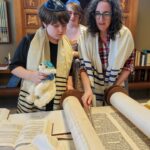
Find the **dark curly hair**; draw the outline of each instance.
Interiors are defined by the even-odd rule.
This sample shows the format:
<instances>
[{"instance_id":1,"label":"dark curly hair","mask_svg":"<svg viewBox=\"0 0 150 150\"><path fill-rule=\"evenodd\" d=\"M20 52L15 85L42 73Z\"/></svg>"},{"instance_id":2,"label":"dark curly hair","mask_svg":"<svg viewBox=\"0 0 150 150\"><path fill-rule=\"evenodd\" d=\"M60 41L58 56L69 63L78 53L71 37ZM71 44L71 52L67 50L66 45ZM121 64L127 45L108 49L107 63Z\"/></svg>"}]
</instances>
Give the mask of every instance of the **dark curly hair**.
<instances>
[{"instance_id":1,"label":"dark curly hair","mask_svg":"<svg viewBox=\"0 0 150 150\"><path fill-rule=\"evenodd\" d=\"M120 4L118 0L92 0L89 4L87 10L87 24L88 30L93 36L97 33L100 32L96 24L95 15L95 11L97 6L100 1L105 1L109 3L111 7L112 12L112 16L110 17L112 17L110 26L108 30L110 37L113 40L115 40L115 37L119 30L121 29L122 25L122 12L120 6Z\"/></svg>"}]
</instances>

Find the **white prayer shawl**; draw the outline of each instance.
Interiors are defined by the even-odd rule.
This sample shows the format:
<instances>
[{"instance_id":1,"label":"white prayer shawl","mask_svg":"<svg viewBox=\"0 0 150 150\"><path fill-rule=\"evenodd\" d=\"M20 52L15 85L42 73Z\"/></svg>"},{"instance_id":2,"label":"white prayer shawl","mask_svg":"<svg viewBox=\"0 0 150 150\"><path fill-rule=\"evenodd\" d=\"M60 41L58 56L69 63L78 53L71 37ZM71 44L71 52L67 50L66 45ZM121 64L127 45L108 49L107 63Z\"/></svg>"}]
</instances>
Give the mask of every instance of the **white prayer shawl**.
<instances>
[{"instance_id":1,"label":"white prayer shawl","mask_svg":"<svg viewBox=\"0 0 150 150\"><path fill-rule=\"evenodd\" d=\"M83 68L86 70L90 80L91 86L95 95L96 95L97 100L101 100L103 99L104 89L107 88L115 83L115 82L125 63L130 56L134 48L134 43L131 32L130 32L128 28L124 26L123 25L120 31L116 36L116 40L110 40L109 49L108 63L108 67L106 69L106 73L105 75L103 74L102 65L99 53L99 35L93 36L88 32L87 31L83 33L80 37L79 44L79 51L81 62L81 68Z\"/></svg>"},{"instance_id":2,"label":"white prayer shawl","mask_svg":"<svg viewBox=\"0 0 150 150\"><path fill-rule=\"evenodd\" d=\"M87 30L87 27L81 24L80 23L79 29L80 27L80 34L81 34Z\"/></svg>"},{"instance_id":3,"label":"white prayer shawl","mask_svg":"<svg viewBox=\"0 0 150 150\"><path fill-rule=\"evenodd\" d=\"M56 72L56 97L55 95L54 100L53 109L55 110L60 108L60 100L62 95L66 90L67 80L70 70L72 62L72 57L73 59L72 52L72 48L67 37L66 36L62 36L64 37L58 42L58 48ZM39 64L45 60L50 60L50 50L48 37L45 29L39 28L41 29L38 29L32 41L31 42L28 53L27 62L27 69L30 70L38 70L38 68ZM34 107L34 103L30 103L26 101L26 98L29 94L30 93L29 88L32 84L35 84L32 82L27 80L23 80L21 90L19 96L18 108L18 112L30 112L44 110L47 108L43 107L44 108L40 109L35 106Z\"/></svg>"}]
</instances>

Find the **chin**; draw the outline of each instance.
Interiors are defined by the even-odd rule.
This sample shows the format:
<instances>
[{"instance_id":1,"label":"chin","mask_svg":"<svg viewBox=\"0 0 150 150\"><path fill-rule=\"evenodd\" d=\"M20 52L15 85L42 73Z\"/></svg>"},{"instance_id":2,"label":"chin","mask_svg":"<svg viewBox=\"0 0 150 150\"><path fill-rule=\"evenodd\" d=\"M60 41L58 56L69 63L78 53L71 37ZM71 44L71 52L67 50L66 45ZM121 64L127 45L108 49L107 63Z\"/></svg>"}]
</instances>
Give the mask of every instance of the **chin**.
<instances>
[{"instance_id":1,"label":"chin","mask_svg":"<svg viewBox=\"0 0 150 150\"><path fill-rule=\"evenodd\" d=\"M99 27L99 30L102 32L107 32L107 29L104 27Z\"/></svg>"},{"instance_id":2,"label":"chin","mask_svg":"<svg viewBox=\"0 0 150 150\"><path fill-rule=\"evenodd\" d=\"M63 35L57 35L55 38L55 40L57 40L61 39Z\"/></svg>"}]
</instances>

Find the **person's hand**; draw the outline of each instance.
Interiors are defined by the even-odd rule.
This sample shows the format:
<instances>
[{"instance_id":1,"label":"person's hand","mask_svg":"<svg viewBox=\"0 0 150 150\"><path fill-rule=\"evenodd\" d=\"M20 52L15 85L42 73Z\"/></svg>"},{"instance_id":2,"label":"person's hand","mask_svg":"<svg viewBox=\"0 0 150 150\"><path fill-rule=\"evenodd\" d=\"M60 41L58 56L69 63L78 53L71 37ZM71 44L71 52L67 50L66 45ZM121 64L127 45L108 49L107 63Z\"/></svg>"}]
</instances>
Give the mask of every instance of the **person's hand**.
<instances>
[{"instance_id":1,"label":"person's hand","mask_svg":"<svg viewBox=\"0 0 150 150\"><path fill-rule=\"evenodd\" d=\"M87 91L86 90L82 97L83 106L86 108L90 108L88 107L92 104L93 94L92 90L91 89Z\"/></svg>"},{"instance_id":2,"label":"person's hand","mask_svg":"<svg viewBox=\"0 0 150 150\"><path fill-rule=\"evenodd\" d=\"M36 84L40 83L43 79L47 78L47 75L43 73L36 71L31 71L31 73L29 79L30 80Z\"/></svg>"},{"instance_id":3,"label":"person's hand","mask_svg":"<svg viewBox=\"0 0 150 150\"><path fill-rule=\"evenodd\" d=\"M77 51L73 51L73 57L78 58L79 58L79 52Z\"/></svg>"}]
</instances>

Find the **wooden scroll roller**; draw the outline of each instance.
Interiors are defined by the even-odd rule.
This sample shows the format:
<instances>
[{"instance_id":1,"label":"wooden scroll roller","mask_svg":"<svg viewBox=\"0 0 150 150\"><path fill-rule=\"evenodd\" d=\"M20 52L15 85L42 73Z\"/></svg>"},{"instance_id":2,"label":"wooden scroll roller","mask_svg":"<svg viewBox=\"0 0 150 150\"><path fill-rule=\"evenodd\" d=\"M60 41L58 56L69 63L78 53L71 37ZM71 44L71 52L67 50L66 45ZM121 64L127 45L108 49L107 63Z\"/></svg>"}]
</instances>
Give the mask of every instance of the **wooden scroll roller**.
<instances>
[{"instance_id":1,"label":"wooden scroll roller","mask_svg":"<svg viewBox=\"0 0 150 150\"><path fill-rule=\"evenodd\" d=\"M73 96L77 98L82 106L83 106L82 99L81 99L84 93L85 92L82 92L78 90L74 90L76 89L72 90L69 90L65 92L62 96L60 103L60 107L62 108L62 104L65 98L69 96Z\"/></svg>"},{"instance_id":2,"label":"wooden scroll roller","mask_svg":"<svg viewBox=\"0 0 150 150\"><path fill-rule=\"evenodd\" d=\"M105 95L104 95L106 103L109 103L107 104L111 105L110 100L110 99L113 93L114 94L116 92L121 92L127 95L128 95L128 93L125 88L124 88L121 86L115 85L110 87L105 91Z\"/></svg>"}]
</instances>

